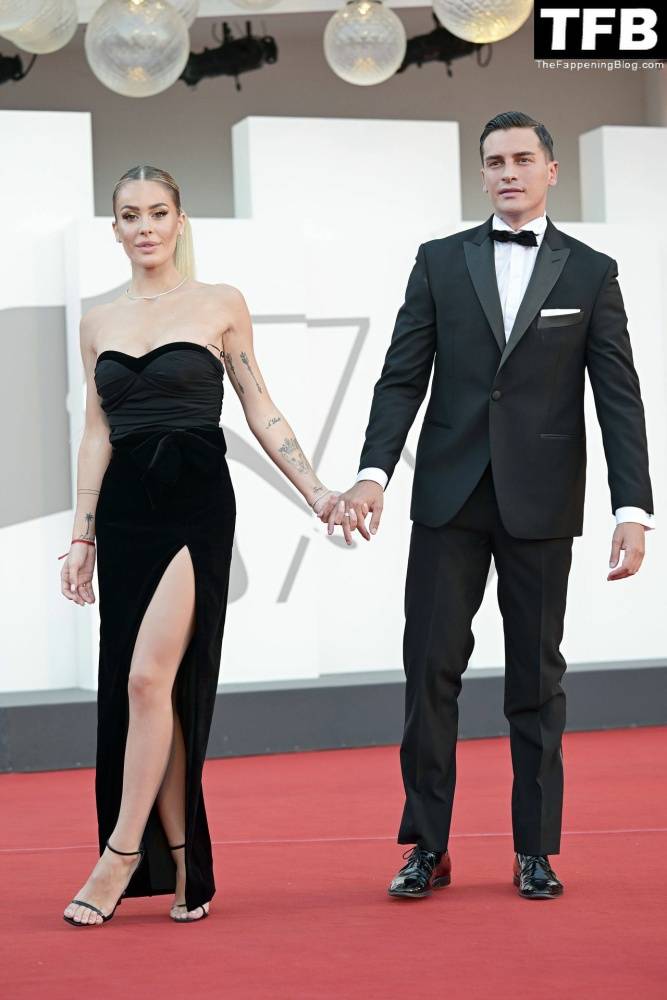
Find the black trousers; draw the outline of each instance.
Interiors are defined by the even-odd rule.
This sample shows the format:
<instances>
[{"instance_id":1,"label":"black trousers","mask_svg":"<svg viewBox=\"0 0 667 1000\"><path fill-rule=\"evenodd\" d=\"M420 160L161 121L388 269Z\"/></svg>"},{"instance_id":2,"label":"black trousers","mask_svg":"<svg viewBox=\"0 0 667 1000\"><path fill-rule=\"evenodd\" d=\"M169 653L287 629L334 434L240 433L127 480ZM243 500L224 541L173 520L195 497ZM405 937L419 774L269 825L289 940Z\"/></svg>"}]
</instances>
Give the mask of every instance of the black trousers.
<instances>
[{"instance_id":1,"label":"black trousers","mask_svg":"<svg viewBox=\"0 0 667 1000\"><path fill-rule=\"evenodd\" d=\"M573 539L524 540L510 536L501 523L489 464L481 480L458 514L445 525L433 528L413 523L405 592L404 664L406 676L405 726L400 755L406 800L397 842L418 845L437 852L447 848L456 779L457 703L464 673L475 644L470 624L483 599L492 555L498 576L498 601L503 620L505 643L505 714L509 722L513 771L512 816L515 851L527 854L559 853L563 788L561 736L565 725L565 696L560 683L567 664L560 653Z\"/></svg>"}]
</instances>

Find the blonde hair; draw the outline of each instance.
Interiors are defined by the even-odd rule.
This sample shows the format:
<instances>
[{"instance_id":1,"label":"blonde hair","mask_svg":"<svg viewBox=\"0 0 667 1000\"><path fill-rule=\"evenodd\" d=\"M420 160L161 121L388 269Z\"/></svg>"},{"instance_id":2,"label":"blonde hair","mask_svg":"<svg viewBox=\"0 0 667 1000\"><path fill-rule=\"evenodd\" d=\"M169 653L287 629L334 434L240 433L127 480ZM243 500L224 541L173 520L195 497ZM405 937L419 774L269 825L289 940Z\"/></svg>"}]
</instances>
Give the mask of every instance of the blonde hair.
<instances>
[{"instance_id":1,"label":"blonde hair","mask_svg":"<svg viewBox=\"0 0 667 1000\"><path fill-rule=\"evenodd\" d=\"M131 168L119 179L114 188L112 199L113 212L116 219L116 198L121 187L129 180L147 180L159 182L168 189L178 213L182 212L180 193L180 189L176 181L167 171L148 165L139 165ZM186 216L182 234L177 237L174 259L175 266L184 278L195 278L195 263L192 231L189 218Z\"/></svg>"}]
</instances>

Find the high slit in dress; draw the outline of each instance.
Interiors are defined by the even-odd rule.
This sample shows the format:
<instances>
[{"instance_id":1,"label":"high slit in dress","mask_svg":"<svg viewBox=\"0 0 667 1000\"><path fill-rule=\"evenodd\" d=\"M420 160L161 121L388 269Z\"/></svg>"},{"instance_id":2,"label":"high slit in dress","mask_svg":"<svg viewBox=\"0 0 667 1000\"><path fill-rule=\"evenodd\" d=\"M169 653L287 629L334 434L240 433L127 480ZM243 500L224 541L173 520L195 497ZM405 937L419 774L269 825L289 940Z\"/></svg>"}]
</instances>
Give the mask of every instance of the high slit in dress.
<instances>
[{"instance_id":1,"label":"high slit in dress","mask_svg":"<svg viewBox=\"0 0 667 1000\"><path fill-rule=\"evenodd\" d=\"M96 520L100 631L96 779L95 783L100 853L117 822L120 807L129 712L128 681L134 645L144 613L167 566L184 545L190 551L195 583L194 631L178 669L174 686L174 705L182 726L186 754L185 827L186 906L191 910L212 899L215 891L211 845L202 790L202 773L217 689L236 511L234 494L225 456L226 444L220 424L224 369L220 358L208 347L186 341L166 343L139 357L108 349L97 357L94 376L101 404L109 423L112 454L101 485ZM145 859L130 881L126 897L174 893L176 867L154 803L144 833Z\"/></svg>"}]
</instances>

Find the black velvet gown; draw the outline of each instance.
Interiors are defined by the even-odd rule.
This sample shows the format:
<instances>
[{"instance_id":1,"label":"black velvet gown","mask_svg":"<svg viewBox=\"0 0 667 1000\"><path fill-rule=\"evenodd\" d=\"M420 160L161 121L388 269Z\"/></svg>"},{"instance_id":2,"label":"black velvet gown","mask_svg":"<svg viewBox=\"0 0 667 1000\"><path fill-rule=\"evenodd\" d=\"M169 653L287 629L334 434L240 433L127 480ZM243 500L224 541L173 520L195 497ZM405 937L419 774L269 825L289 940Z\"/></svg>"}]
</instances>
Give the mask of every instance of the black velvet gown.
<instances>
[{"instance_id":1,"label":"black velvet gown","mask_svg":"<svg viewBox=\"0 0 667 1000\"><path fill-rule=\"evenodd\" d=\"M225 438L219 425L223 393L223 364L210 347L182 341L164 344L139 357L110 349L97 356L95 383L111 429L112 456L102 481L97 510L97 561L100 627L96 793L100 851L113 830L119 813L128 722L128 679L135 640L145 611L169 562L184 545L189 549L195 577L195 629L177 673L174 691L186 747L185 829L186 905L191 910L211 899L215 890L210 839L202 791L202 772L213 713L218 678L236 510L234 494L225 457ZM129 883L127 897L174 893L175 865L154 804L144 833L145 859Z\"/></svg>"}]
</instances>

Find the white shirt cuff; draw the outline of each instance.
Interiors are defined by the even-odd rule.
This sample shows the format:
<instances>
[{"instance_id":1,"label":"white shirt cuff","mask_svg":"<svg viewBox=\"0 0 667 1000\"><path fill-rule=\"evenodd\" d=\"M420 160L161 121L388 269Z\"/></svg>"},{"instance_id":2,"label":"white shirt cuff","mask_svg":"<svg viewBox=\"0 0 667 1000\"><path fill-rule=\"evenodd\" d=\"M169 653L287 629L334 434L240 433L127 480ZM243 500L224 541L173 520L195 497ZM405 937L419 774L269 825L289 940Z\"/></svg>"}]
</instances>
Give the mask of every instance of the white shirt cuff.
<instances>
[{"instance_id":1,"label":"white shirt cuff","mask_svg":"<svg viewBox=\"0 0 667 1000\"><path fill-rule=\"evenodd\" d=\"M615 515L617 524L628 522L634 522L642 524L646 528L652 531L655 527L655 517L642 509L637 507L627 506L618 508L615 512Z\"/></svg>"},{"instance_id":2,"label":"white shirt cuff","mask_svg":"<svg viewBox=\"0 0 667 1000\"><path fill-rule=\"evenodd\" d=\"M377 482L383 489L386 487L388 480L388 476L382 469L373 467L368 467L360 470L356 478L355 482L359 482L363 480L369 480Z\"/></svg>"}]
</instances>

